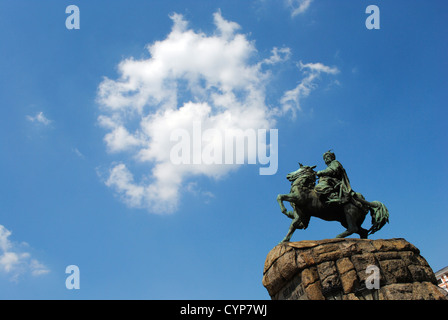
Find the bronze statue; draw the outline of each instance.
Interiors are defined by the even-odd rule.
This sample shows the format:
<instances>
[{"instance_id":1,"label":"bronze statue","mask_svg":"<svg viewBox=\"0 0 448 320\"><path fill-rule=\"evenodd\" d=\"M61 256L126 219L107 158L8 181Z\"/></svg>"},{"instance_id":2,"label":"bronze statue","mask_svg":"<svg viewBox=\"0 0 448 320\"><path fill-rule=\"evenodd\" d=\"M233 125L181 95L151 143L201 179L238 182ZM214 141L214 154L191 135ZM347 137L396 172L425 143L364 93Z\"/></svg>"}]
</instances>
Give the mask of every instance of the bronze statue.
<instances>
[{"instance_id":1,"label":"bronze statue","mask_svg":"<svg viewBox=\"0 0 448 320\"><path fill-rule=\"evenodd\" d=\"M316 175L320 178L318 183L315 188L316 192L320 194L323 199L329 203L346 203L353 191L352 191L348 177L345 170L338 160L337 162L334 152L328 151L323 156L324 162L328 165L326 169L317 172Z\"/></svg>"},{"instance_id":2,"label":"bronze statue","mask_svg":"<svg viewBox=\"0 0 448 320\"><path fill-rule=\"evenodd\" d=\"M338 238L343 238L355 233L359 234L361 238L365 239L368 235L376 232L382 228L389 220L389 213L385 205L378 201L369 202L359 193L353 191L351 187L347 174L341 164L337 161L333 152L329 151L324 154L324 160L327 165L327 169L317 172L313 171L316 166L305 166L301 164L299 169L288 174L287 178L291 183L291 189L289 194L279 194L277 200L280 206L282 213L292 219L289 230L282 242L288 242L296 229L307 229L311 216L317 217L327 221L339 221L347 230L336 236ZM361 227L369 210L372 218L372 227L368 230ZM282 201L289 201L293 210L288 212ZM320 178L316 186L316 176Z\"/></svg>"}]
</instances>

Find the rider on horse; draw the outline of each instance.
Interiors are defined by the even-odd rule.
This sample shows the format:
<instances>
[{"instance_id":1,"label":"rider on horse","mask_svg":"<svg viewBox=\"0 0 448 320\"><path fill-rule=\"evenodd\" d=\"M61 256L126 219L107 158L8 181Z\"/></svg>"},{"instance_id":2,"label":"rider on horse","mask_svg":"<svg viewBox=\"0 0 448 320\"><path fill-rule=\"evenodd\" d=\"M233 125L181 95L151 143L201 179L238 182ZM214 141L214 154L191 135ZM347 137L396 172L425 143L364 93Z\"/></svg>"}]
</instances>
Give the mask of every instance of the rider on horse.
<instances>
[{"instance_id":1,"label":"rider on horse","mask_svg":"<svg viewBox=\"0 0 448 320\"><path fill-rule=\"evenodd\" d=\"M359 234L361 238L365 239L368 235L376 232L382 228L389 220L389 213L385 205L378 201L369 202L359 193L353 191L346 173L341 164L337 161L333 152L329 151L323 155L327 168L316 173L313 169L317 166L305 166L300 163L300 169L290 173L286 176L291 183L291 188L289 194L279 194L277 198L281 211L284 214L292 220L287 234L281 242L288 242L296 229L306 229L311 217L316 217L328 221L339 221L346 230L335 237L340 238L344 238L354 233ZM367 230L362 227L365 217L369 211L372 218L372 227ZM289 202L294 210L288 211L284 205L284 201ZM319 183L315 185L316 176L319 176Z\"/></svg>"},{"instance_id":2,"label":"rider on horse","mask_svg":"<svg viewBox=\"0 0 448 320\"><path fill-rule=\"evenodd\" d=\"M344 204L350 201L353 197L354 192L351 187L348 177L345 170L339 161L337 161L334 153L330 151L324 152L323 158L327 166L327 168L316 173L319 178L319 181L315 188L316 192L321 195L323 201L329 204Z\"/></svg>"}]
</instances>

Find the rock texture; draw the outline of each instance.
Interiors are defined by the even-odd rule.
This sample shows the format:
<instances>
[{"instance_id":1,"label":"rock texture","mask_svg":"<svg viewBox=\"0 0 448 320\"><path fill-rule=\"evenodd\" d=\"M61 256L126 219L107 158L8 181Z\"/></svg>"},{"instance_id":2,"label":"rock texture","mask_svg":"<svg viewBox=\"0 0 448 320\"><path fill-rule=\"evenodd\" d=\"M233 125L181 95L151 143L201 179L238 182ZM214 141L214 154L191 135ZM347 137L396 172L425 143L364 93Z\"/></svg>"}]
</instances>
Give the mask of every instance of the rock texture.
<instances>
[{"instance_id":1,"label":"rock texture","mask_svg":"<svg viewBox=\"0 0 448 320\"><path fill-rule=\"evenodd\" d=\"M371 240L367 239L329 239L325 240L292 242L279 244L270 251L266 259L263 274L263 283L273 300L328 300L332 299L349 300L445 300L446 296L441 291L436 284L436 279L432 269L427 262L420 254L419 249L404 239ZM371 288L372 276L375 271L378 276L376 288Z\"/></svg>"}]
</instances>

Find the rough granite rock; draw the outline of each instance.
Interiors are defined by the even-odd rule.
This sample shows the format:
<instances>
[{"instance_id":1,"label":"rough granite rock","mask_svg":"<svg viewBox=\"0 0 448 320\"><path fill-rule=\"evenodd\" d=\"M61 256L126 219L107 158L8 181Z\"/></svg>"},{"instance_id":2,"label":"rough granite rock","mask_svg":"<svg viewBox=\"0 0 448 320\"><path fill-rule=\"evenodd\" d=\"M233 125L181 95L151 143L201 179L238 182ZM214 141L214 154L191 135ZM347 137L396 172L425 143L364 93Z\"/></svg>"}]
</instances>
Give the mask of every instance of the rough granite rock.
<instances>
[{"instance_id":1,"label":"rough granite rock","mask_svg":"<svg viewBox=\"0 0 448 320\"><path fill-rule=\"evenodd\" d=\"M447 300L446 296L439 290L433 271L425 259L421 256L418 248L402 238L373 240L367 239L350 239L330 239L313 241L309 240L279 244L270 251L265 262L262 282L273 300L329 300L334 299L349 300ZM369 289L366 285L366 280L370 282L373 271L367 268L374 268L379 276L379 288Z\"/></svg>"}]
</instances>

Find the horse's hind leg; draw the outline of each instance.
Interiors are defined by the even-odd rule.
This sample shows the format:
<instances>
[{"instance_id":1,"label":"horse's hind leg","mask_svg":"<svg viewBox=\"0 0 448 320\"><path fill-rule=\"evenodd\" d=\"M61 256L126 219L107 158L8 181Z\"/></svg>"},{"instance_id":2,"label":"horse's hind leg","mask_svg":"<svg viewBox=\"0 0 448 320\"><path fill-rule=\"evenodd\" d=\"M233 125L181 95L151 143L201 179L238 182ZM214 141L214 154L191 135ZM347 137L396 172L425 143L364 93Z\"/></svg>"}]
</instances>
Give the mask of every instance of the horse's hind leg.
<instances>
[{"instance_id":1,"label":"horse's hind leg","mask_svg":"<svg viewBox=\"0 0 448 320\"><path fill-rule=\"evenodd\" d=\"M344 238L354 233L363 232L361 231L360 231L356 222L355 215L356 217L356 210L352 208L348 208L344 210L345 212L347 230L336 236L336 238Z\"/></svg>"},{"instance_id":2,"label":"horse's hind leg","mask_svg":"<svg viewBox=\"0 0 448 320\"><path fill-rule=\"evenodd\" d=\"M347 230L343 232L336 236L336 238L344 238L348 236L349 236L354 233L354 232L347 229Z\"/></svg>"},{"instance_id":3,"label":"horse's hind leg","mask_svg":"<svg viewBox=\"0 0 448 320\"><path fill-rule=\"evenodd\" d=\"M361 239L367 239L368 237L368 230L364 228L360 227L358 229L360 230L357 232L360 236Z\"/></svg>"},{"instance_id":4,"label":"horse's hind leg","mask_svg":"<svg viewBox=\"0 0 448 320\"><path fill-rule=\"evenodd\" d=\"M354 225L354 223L351 228L349 222L347 230L335 237L338 238L344 238L354 233L355 233L359 234L361 239L367 239L368 237L368 230L365 229L359 226Z\"/></svg>"}]
</instances>

